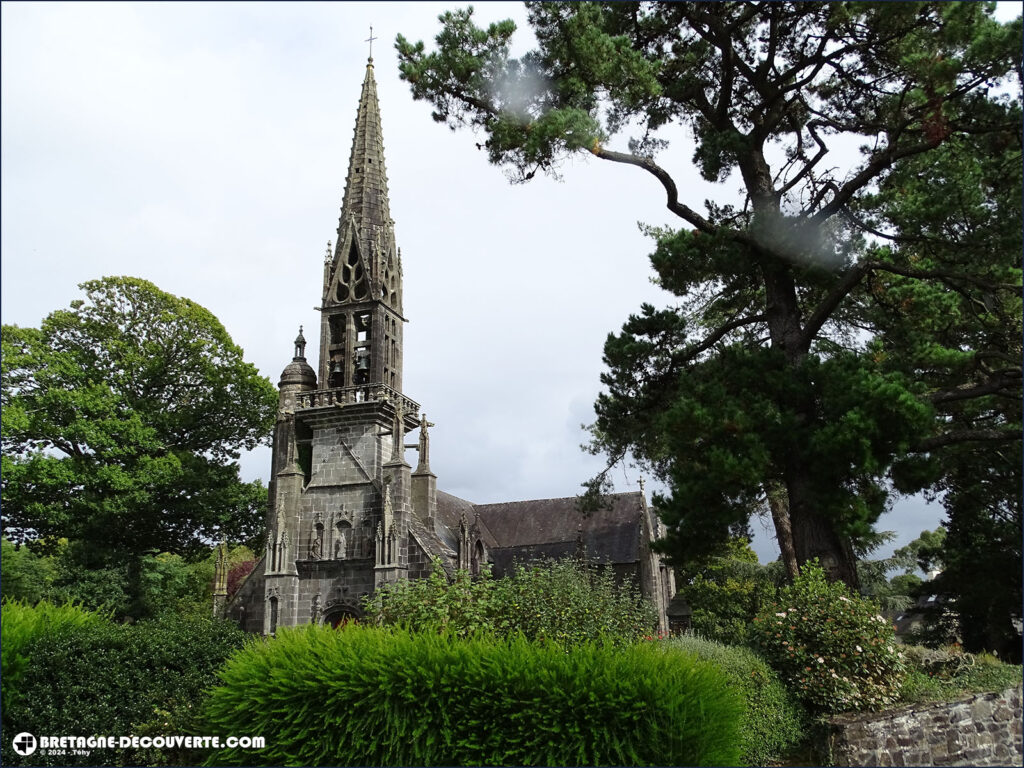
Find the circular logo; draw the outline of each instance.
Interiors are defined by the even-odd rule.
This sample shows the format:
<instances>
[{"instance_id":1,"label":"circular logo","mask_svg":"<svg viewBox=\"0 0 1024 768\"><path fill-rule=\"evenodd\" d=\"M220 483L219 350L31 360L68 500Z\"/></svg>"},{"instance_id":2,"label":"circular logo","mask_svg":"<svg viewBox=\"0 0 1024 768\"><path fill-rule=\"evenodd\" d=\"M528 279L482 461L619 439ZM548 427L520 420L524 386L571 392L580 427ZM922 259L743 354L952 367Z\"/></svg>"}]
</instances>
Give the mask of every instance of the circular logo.
<instances>
[{"instance_id":1,"label":"circular logo","mask_svg":"<svg viewBox=\"0 0 1024 768\"><path fill-rule=\"evenodd\" d=\"M34 753L37 748L37 741L33 734L26 732L22 732L15 736L12 743L14 749L17 754L21 756L28 756Z\"/></svg>"}]
</instances>

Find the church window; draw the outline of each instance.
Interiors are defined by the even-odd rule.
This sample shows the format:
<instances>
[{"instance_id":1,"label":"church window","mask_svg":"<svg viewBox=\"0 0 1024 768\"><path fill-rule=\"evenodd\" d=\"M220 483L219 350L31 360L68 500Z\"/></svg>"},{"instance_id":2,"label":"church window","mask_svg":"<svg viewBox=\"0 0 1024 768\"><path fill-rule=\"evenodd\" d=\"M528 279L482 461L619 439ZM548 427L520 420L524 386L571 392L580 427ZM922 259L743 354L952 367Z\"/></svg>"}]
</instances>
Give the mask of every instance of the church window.
<instances>
[{"instance_id":1,"label":"church window","mask_svg":"<svg viewBox=\"0 0 1024 768\"><path fill-rule=\"evenodd\" d=\"M353 299L358 301L366 298L368 292L364 269L361 261L356 243L352 241L347 258L342 264L336 291L336 299L340 302L346 302Z\"/></svg>"},{"instance_id":2,"label":"church window","mask_svg":"<svg viewBox=\"0 0 1024 768\"><path fill-rule=\"evenodd\" d=\"M478 539L476 542L471 556L470 569L471 576L476 577L480 576L481 572L481 565L484 561L485 556L482 542Z\"/></svg>"},{"instance_id":3,"label":"church window","mask_svg":"<svg viewBox=\"0 0 1024 768\"><path fill-rule=\"evenodd\" d=\"M296 459L303 474L303 481L305 487L310 482L312 470L312 428L308 425L300 422L296 419L295 428L295 434L297 453Z\"/></svg>"},{"instance_id":4,"label":"church window","mask_svg":"<svg viewBox=\"0 0 1024 768\"><path fill-rule=\"evenodd\" d=\"M276 632L278 620L278 597L271 597L269 601L269 610L270 614L269 629L269 634L274 635Z\"/></svg>"}]
</instances>

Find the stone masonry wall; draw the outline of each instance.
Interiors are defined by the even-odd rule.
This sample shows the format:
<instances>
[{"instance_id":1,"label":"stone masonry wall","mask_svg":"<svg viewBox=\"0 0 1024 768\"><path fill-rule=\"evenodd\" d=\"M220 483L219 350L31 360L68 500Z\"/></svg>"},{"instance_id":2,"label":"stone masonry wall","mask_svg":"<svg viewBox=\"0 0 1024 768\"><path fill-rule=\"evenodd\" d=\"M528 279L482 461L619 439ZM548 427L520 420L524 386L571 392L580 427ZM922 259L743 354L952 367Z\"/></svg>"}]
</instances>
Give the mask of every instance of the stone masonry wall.
<instances>
[{"instance_id":1,"label":"stone masonry wall","mask_svg":"<svg viewBox=\"0 0 1024 768\"><path fill-rule=\"evenodd\" d=\"M829 723L828 744L833 764L853 766L950 766L961 765L984 766L1022 765L1022 689L1019 685L999 693L972 694L953 702L911 706L885 712L834 717Z\"/></svg>"}]
</instances>

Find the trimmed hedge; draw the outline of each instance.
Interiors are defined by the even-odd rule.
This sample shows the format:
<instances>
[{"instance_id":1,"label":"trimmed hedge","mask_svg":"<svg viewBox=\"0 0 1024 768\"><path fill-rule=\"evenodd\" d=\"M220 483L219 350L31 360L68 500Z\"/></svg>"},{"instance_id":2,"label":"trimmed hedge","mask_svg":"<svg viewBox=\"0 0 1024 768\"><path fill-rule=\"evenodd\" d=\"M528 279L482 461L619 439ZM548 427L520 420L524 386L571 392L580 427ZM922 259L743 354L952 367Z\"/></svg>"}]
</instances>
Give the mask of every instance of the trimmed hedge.
<instances>
[{"instance_id":1,"label":"trimmed hedge","mask_svg":"<svg viewBox=\"0 0 1024 768\"><path fill-rule=\"evenodd\" d=\"M718 666L729 676L730 684L743 696L745 708L741 729L742 764L755 766L777 763L804 742L809 720L808 714L786 687L765 660L747 648L726 645L694 636L684 636L664 641L667 649L693 654Z\"/></svg>"},{"instance_id":2,"label":"trimmed hedge","mask_svg":"<svg viewBox=\"0 0 1024 768\"><path fill-rule=\"evenodd\" d=\"M269 765L732 765L740 758L738 735L742 704L719 669L690 655L668 654L655 647L584 644L567 651L555 645L532 643L521 637L500 640L484 635L468 638L356 626L337 631L315 626L281 631L275 639L250 646L234 656L222 672L223 685L213 690L205 706L204 732L266 737L266 748L258 752L222 749L207 764L247 765L256 760Z\"/></svg>"},{"instance_id":3,"label":"trimmed hedge","mask_svg":"<svg viewBox=\"0 0 1024 768\"><path fill-rule=\"evenodd\" d=\"M15 682L4 678L5 699L9 685L17 694L3 713L2 763L6 765L123 765L194 764L203 754L155 750L94 749L88 756L53 756L36 753L26 758L15 755L9 739L21 730L40 735L88 736L93 735L172 735L189 733L204 692L216 682L216 673L232 651L244 645L249 636L230 623L208 619L167 619L128 625L97 621L80 624L69 623L37 634L27 652L27 662ZM3 620L6 633L9 614L5 605Z\"/></svg>"}]
</instances>

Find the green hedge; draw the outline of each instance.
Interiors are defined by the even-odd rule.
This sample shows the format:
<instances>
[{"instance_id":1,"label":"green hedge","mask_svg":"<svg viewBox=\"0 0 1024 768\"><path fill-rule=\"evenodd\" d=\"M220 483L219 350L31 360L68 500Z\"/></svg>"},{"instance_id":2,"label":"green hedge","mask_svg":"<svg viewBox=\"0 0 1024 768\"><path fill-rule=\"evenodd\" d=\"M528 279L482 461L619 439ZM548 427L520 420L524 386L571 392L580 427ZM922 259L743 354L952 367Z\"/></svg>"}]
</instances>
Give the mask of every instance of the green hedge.
<instances>
[{"instance_id":1,"label":"green hedge","mask_svg":"<svg viewBox=\"0 0 1024 768\"><path fill-rule=\"evenodd\" d=\"M188 733L205 691L216 681L216 673L230 653L246 643L248 636L230 623L206 618L152 620L132 625L115 624L105 621L50 623L48 630L36 633L21 672L13 682L4 676L5 702L9 697L13 703L3 711L2 763L6 765L118 765L195 764L204 754L149 750L93 750L89 756L50 756L39 753L23 758L14 753L10 743L12 735L24 731L40 735L90 736L171 735ZM6 641L10 613L4 606L3 624ZM7 697L9 687L16 696Z\"/></svg>"},{"instance_id":2,"label":"green hedge","mask_svg":"<svg viewBox=\"0 0 1024 768\"><path fill-rule=\"evenodd\" d=\"M21 699L22 677L30 665L30 652L42 638L53 634L99 624L109 624L106 615L71 604L59 605L43 602L33 605L14 600L5 600L0 608L0 675L3 679L0 709L5 715Z\"/></svg>"},{"instance_id":3,"label":"green hedge","mask_svg":"<svg viewBox=\"0 0 1024 768\"><path fill-rule=\"evenodd\" d=\"M803 743L809 721L807 712L787 690L778 676L762 658L747 648L726 645L692 636L684 636L665 641L666 648L696 655L719 666L729 677L730 685L742 695L745 707L741 730L742 763L746 765L765 765L778 762Z\"/></svg>"},{"instance_id":4,"label":"green hedge","mask_svg":"<svg viewBox=\"0 0 1024 768\"><path fill-rule=\"evenodd\" d=\"M738 736L742 704L719 668L688 655L668 654L652 646L579 645L568 652L554 644L537 644L520 637L502 640L483 635L467 639L452 636L363 627L334 631L317 626L282 631L274 640L249 646L230 660L222 674L223 684L212 692L205 707L205 732L266 737L266 749L259 752L224 750L210 758L210 765L407 765L731 765L739 759Z\"/></svg>"}]
</instances>

